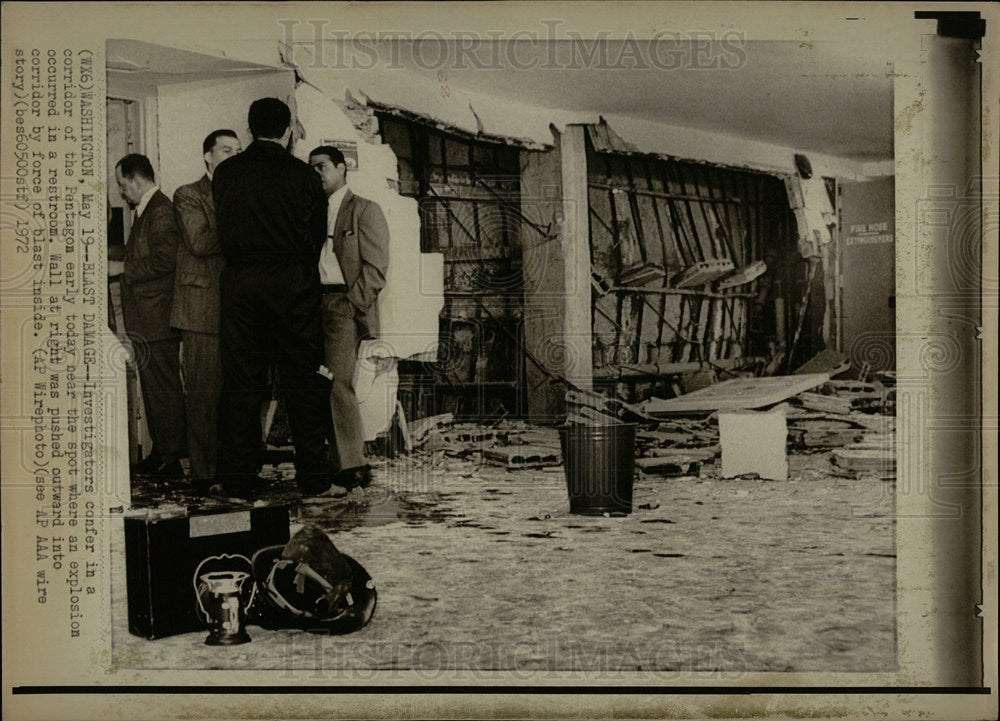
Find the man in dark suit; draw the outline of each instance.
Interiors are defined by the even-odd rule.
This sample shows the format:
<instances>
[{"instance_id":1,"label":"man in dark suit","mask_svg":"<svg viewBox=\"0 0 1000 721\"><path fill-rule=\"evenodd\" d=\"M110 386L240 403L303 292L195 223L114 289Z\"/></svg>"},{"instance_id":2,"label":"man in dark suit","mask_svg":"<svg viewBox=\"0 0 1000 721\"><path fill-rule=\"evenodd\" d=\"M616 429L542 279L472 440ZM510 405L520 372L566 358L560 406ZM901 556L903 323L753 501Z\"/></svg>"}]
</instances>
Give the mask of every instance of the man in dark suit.
<instances>
[{"instance_id":1,"label":"man in dark suit","mask_svg":"<svg viewBox=\"0 0 1000 721\"><path fill-rule=\"evenodd\" d=\"M153 450L138 469L160 479L184 476L178 459L185 455L185 407L179 371L179 336L170 326L170 318L179 235L171 201L157 188L152 167L146 155L130 154L118 161L115 170L116 180L123 198L137 213L125 248L124 271L121 285L123 313L126 331L133 346Z\"/></svg>"},{"instance_id":2,"label":"man in dark suit","mask_svg":"<svg viewBox=\"0 0 1000 721\"><path fill-rule=\"evenodd\" d=\"M217 456L219 396L222 384L222 367L219 355L220 274L226 263L217 237L212 186L212 177L217 164L241 151L241 143L233 130L219 129L209 134L203 142L203 157L207 172L197 182L182 186L175 191L173 202L182 241L178 248L170 325L180 330L187 417L187 439L192 479L207 481L215 477Z\"/></svg>"},{"instance_id":3,"label":"man in dark suit","mask_svg":"<svg viewBox=\"0 0 1000 721\"><path fill-rule=\"evenodd\" d=\"M330 489L330 468L324 454L325 435L329 424L329 380L322 374L323 340L320 312L321 291L317 262L326 234L326 198L317 174L285 149L291 132L289 107L273 97L256 100L249 110L249 127L254 140L245 151L219 164L213 177L217 235L227 265L221 274L221 351L223 375L217 493L247 498L253 497L263 484L257 475L261 439L260 408L268 398L267 372L270 364L276 364L295 446L296 481L302 492L311 495Z\"/></svg>"},{"instance_id":4,"label":"man in dark suit","mask_svg":"<svg viewBox=\"0 0 1000 721\"><path fill-rule=\"evenodd\" d=\"M341 150L330 146L321 146L311 151L309 161L323 179L323 187L328 197L328 236L320 257L320 274L323 285L323 325L327 366L332 376L330 399L333 427L331 444L339 470L334 479L337 486L343 489L368 486L371 481L371 471L365 460L363 445L364 435L354 383L360 341L377 337L379 328L377 297L384 286L388 263L389 231L383 212L376 203L353 194L346 184L346 162Z\"/></svg>"}]
</instances>

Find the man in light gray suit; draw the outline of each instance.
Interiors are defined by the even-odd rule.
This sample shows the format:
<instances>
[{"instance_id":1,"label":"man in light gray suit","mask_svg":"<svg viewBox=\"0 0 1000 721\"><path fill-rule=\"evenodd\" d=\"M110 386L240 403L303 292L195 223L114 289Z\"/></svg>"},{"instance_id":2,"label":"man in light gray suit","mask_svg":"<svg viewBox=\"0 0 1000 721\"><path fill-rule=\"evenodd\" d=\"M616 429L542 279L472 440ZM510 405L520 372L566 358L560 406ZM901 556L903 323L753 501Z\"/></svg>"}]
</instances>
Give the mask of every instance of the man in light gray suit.
<instances>
[{"instance_id":1,"label":"man in light gray suit","mask_svg":"<svg viewBox=\"0 0 1000 721\"><path fill-rule=\"evenodd\" d=\"M220 274L226 263L216 234L215 212L212 191L212 177L217 164L241 151L241 143L233 130L221 129L208 134L203 143L203 157L207 172L197 182L182 186L175 191L173 202L182 242L178 246L176 270L170 324L181 331L183 374L185 383L189 458L192 480L204 483L214 479L217 459L218 415L222 377L220 354Z\"/></svg>"},{"instance_id":2,"label":"man in light gray suit","mask_svg":"<svg viewBox=\"0 0 1000 721\"><path fill-rule=\"evenodd\" d=\"M363 431L358 403L353 384L360 341L378 337L379 326L376 298L384 286L388 263L389 230L384 215L378 204L353 194L346 184L346 162L341 150L330 146L319 146L310 153L309 163L320 174L328 200L328 237L320 255L319 268L323 288L322 311L326 364L332 376L331 398L333 459L339 469L331 495L335 495L337 486L344 492L354 487L365 487L371 483L371 472L363 452Z\"/></svg>"}]
</instances>

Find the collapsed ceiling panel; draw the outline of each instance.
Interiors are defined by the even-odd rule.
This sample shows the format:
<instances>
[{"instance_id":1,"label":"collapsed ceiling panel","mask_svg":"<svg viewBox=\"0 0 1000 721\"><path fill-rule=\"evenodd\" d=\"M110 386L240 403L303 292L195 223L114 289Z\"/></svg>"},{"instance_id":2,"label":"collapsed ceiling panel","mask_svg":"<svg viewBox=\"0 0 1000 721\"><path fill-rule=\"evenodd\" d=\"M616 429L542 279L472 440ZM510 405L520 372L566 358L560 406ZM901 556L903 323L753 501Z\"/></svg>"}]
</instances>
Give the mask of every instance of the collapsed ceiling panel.
<instances>
[{"instance_id":1,"label":"collapsed ceiling panel","mask_svg":"<svg viewBox=\"0 0 1000 721\"><path fill-rule=\"evenodd\" d=\"M642 405L642 410L652 415L667 415L677 413L703 412L759 408L777 403L829 381L829 373L731 379L693 392L669 399L652 398Z\"/></svg>"}]
</instances>

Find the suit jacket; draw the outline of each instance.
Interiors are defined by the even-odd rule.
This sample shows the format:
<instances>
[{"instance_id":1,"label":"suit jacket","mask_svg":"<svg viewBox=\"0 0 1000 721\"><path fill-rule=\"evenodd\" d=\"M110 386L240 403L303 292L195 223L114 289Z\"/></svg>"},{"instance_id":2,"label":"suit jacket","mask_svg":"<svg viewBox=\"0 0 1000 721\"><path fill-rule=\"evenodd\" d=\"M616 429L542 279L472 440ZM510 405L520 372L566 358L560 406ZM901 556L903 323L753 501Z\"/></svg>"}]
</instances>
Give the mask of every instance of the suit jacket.
<instances>
[{"instance_id":1,"label":"suit jacket","mask_svg":"<svg viewBox=\"0 0 1000 721\"><path fill-rule=\"evenodd\" d=\"M276 142L255 139L242 153L227 159L218 166L212 176L218 240L228 264L241 265L310 264L316 269L320 251L327 235L327 202L319 176L309 165L293 156Z\"/></svg>"},{"instance_id":2,"label":"suit jacket","mask_svg":"<svg viewBox=\"0 0 1000 721\"><path fill-rule=\"evenodd\" d=\"M377 203L355 195L348 189L339 209L333 232L333 248L341 268L347 287L347 298L355 308L362 338L373 338L379 335L379 320L377 306L377 296L384 286L389 260L388 254L389 232L383 212Z\"/></svg>"},{"instance_id":3,"label":"suit jacket","mask_svg":"<svg viewBox=\"0 0 1000 721\"><path fill-rule=\"evenodd\" d=\"M217 237L212 183L207 174L196 182L178 188L174 195L174 209L182 242L178 246L177 263L173 294L173 306L170 320L172 327L205 333L218 333L220 320L220 274L225 265L225 260Z\"/></svg>"},{"instance_id":4,"label":"suit jacket","mask_svg":"<svg viewBox=\"0 0 1000 721\"><path fill-rule=\"evenodd\" d=\"M146 341L165 340L175 335L170 326L170 320L177 253L180 238L171 201L158 189L150 199L144 211L133 225L125 249L122 301L124 320L128 334Z\"/></svg>"}]
</instances>

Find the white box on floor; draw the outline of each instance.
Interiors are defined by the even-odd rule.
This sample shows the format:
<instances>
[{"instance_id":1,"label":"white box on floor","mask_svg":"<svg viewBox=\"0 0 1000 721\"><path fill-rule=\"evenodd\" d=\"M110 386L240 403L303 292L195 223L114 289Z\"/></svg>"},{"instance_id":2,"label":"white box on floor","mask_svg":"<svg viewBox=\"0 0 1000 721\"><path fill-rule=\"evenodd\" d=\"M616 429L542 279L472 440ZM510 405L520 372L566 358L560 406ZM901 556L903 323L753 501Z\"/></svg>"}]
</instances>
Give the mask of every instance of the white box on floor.
<instances>
[{"instance_id":1,"label":"white box on floor","mask_svg":"<svg viewBox=\"0 0 1000 721\"><path fill-rule=\"evenodd\" d=\"M722 462L721 471L722 477L726 478L755 473L762 478L774 480L786 480L788 476L787 445L787 427L784 408L780 407L768 412L743 411L720 411L718 415Z\"/></svg>"}]
</instances>

